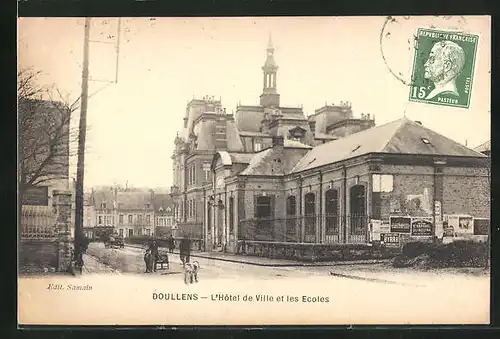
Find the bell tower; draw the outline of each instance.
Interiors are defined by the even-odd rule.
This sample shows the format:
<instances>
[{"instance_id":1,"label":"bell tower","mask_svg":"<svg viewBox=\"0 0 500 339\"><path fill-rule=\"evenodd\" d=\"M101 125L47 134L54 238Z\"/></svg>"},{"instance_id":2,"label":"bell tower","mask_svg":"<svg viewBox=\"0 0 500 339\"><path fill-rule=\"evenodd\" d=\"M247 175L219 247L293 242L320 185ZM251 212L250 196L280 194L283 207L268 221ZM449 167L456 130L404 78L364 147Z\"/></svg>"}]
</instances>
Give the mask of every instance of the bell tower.
<instances>
[{"instance_id":1,"label":"bell tower","mask_svg":"<svg viewBox=\"0 0 500 339\"><path fill-rule=\"evenodd\" d=\"M263 67L262 66L263 74L263 92L260 97L260 102L261 106L268 107L279 107L280 96L277 92L277 88L276 84L278 67L274 59L274 48L272 42L271 35L269 35L269 40L267 48L267 58Z\"/></svg>"}]
</instances>

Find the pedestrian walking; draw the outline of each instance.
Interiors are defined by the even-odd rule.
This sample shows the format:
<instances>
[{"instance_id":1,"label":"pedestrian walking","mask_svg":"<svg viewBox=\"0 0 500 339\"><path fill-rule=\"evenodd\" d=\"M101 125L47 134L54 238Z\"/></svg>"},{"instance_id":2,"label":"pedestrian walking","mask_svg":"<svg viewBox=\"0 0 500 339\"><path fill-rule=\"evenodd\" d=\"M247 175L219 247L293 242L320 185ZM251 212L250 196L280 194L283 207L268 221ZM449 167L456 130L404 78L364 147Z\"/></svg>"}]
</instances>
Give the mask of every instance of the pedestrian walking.
<instances>
[{"instance_id":1,"label":"pedestrian walking","mask_svg":"<svg viewBox=\"0 0 500 339\"><path fill-rule=\"evenodd\" d=\"M150 249L147 249L145 255L144 254L144 259L146 267L146 269L145 273L150 273L152 272L153 260L152 256L151 251Z\"/></svg>"},{"instance_id":2,"label":"pedestrian walking","mask_svg":"<svg viewBox=\"0 0 500 339\"><path fill-rule=\"evenodd\" d=\"M157 263L159 259L159 253L157 241L153 240L150 246L151 256L152 254L153 268L155 273L157 270Z\"/></svg>"},{"instance_id":3,"label":"pedestrian walking","mask_svg":"<svg viewBox=\"0 0 500 339\"><path fill-rule=\"evenodd\" d=\"M183 265L184 268L187 262L188 264L190 260L191 243L190 240L187 235L184 235L182 239L181 240L179 249L180 253L180 259Z\"/></svg>"},{"instance_id":4,"label":"pedestrian walking","mask_svg":"<svg viewBox=\"0 0 500 339\"><path fill-rule=\"evenodd\" d=\"M175 243L174 239L172 235L171 234L168 240L169 253L173 253L175 248Z\"/></svg>"}]
</instances>

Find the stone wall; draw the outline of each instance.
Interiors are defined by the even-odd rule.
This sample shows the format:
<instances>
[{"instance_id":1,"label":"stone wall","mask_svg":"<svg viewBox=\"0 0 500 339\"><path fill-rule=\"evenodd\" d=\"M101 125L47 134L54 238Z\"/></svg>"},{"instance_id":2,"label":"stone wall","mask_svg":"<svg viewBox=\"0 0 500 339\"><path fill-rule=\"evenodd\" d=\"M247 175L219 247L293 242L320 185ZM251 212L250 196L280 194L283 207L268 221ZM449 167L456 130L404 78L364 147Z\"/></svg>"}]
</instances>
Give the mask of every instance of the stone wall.
<instances>
[{"instance_id":1,"label":"stone wall","mask_svg":"<svg viewBox=\"0 0 500 339\"><path fill-rule=\"evenodd\" d=\"M66 272L71 262L71 252L72 248L71 233L71 209L72 205L71 198L71 193L68 191L54 190L51 205L55 218L55 223L47 226L53 228L52 235L48 236L43 234L32 233L29 238L21 238L19 249L19 265L20 273L51 271L56 270L60 272Z\"/></svg>"},{"instance_id":2,"label":"stone wall","mask_svg":"<svg viewBox=\"0 0 500 339\"><path fill-rule=\"evenodd\" d=\"M490 218L491 206L490 202L491 194L491 181L489 175L490 170L483 168L457 168L453 167L444 169L443 178L443 201L442 208L444 214L468 214L478 218Z\"/></svg>"},{"instance_id":3,"label":"stone wall","mask_svg":"<svg viewBox=\"0 0 500 339\"><path fill-rule=\"evenodd\" d=\"M20 273L24 273L41 272L45 269L50 270L54 270L58 268L58 241L51 239L32 239L28 240L22 239L20 244L19 257L19 263Z\"/></svg>"}]
</instances>

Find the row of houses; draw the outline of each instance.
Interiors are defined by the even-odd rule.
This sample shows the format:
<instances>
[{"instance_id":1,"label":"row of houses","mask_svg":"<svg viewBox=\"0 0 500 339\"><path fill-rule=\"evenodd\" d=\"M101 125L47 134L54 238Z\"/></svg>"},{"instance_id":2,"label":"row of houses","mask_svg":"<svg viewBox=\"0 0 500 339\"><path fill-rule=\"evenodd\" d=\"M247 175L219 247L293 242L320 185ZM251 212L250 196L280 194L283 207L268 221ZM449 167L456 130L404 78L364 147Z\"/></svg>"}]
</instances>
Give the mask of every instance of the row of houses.
<instances>
[{"instance_id":1,"label":"row of houses","mask_svg":"<svg viewBox=\"0 0 500 339\"><path fill-rule=\"evenodd\" d=\"M85 236L90 239L95 239L100 237L105 233L112 232L119 235L124 238L136 236L169 236L176 228L176 224L173 215L172 200L168 194L162 193L157 193L153 190L129 189L124 189L117 187L101 187L93 189L91 192L85 194L84 199L84 210L83 223Z\"/></svg>"},{"instance_id":2,"label":"row of houses","mask_svg":"<svg viewBox=\"0 0 500 339\"><path fill-rule=\"evenodd\" d=\"M208 96L188 102L182 131L174 140L172 196L174 200L174 213L180 232L202 240L207 251L242 252L241 245L251 242L314 244L370 243L373 225L419 219L419 225L426 225L426 231L419 234L424 237L442 236L448 216L464 215L485 220L490 217L490 159L483 151L474 150L427 128L422 122L404 118L376 127L374 117L363 113L355 117L350 103L328 104L306 117L302 108L281 106L277 86L277 65L274 59L274 48L269 41L266 61L263 67L264 86L259 105L239 105L234 113L228 114L220 101Z\"/></svg>"}]
</instances>

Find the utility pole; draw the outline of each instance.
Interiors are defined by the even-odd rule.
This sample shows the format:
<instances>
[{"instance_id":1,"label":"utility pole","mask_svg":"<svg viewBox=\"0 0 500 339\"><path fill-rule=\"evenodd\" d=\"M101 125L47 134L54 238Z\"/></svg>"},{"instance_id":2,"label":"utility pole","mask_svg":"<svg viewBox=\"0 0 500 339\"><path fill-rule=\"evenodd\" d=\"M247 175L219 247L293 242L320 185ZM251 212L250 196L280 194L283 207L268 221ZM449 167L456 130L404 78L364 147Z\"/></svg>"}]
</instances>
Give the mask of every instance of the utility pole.
<instances>
[{"instance_id":1,"label":"utility pole","mask_svg":"<svg viewBox=\"0 0 500 339\"><path fill-rule=\"evenodd\" d=\"M84 193L84 169L85 149L87 121L88 86L89 82L89 42L91 18L85 18L84 36L82 80L81 101L81 108L79 124L78 153L76 181L75 214L75 258L80 269L83 264L82 256L83 254L83 247L82 247L84 239L83 228L83 207L84 201L83 197Z\"/></svg>"}]
</instances>

